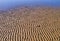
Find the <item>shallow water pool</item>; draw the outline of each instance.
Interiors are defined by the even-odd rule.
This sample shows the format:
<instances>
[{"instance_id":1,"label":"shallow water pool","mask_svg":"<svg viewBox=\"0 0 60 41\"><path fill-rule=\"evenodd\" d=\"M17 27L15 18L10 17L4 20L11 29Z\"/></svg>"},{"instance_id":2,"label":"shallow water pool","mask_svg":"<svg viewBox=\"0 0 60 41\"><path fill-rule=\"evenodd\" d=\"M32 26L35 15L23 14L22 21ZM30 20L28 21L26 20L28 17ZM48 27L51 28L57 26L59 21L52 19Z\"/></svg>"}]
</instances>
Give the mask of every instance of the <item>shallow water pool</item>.
<instances>
[{"instance_id":1,"label":"shallow water pool","mask_svg":"<svg viewBox=\"0 0 60 41\"><path fill-rule=\"evenodd\" d=\"M32 0L34 1L30 0L21 0L23 1L19 0L0 0L0 10L6 10L17 7L22 6L38 6L36 5L41 6L47 6L56 7L60 7L60 1L58 0Z\"/></svg>"}]
</instances>

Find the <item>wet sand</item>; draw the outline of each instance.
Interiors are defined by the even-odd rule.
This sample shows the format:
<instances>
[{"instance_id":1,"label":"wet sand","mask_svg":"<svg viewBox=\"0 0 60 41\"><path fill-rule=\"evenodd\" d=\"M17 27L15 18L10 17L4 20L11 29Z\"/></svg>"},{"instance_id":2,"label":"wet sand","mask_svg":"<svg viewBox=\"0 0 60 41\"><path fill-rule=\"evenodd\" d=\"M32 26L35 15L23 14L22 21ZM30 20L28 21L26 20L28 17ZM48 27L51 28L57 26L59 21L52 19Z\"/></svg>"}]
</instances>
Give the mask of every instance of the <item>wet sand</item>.
<instances>
[{"instance_id":1,"label":"wet sand","mask_svg":"<svg viewBox=\"0 0 60 41\"><path fill-rule=\"evenodd\" d=\"M19 8L12 10L12 9L4 13L2 12L0 15L0 41L60 41L60 8L57 9L53 8L47 8L49 7L45 8L39 7L35 8L23 7L24 8Z\"/></svg>"}]
</instances>

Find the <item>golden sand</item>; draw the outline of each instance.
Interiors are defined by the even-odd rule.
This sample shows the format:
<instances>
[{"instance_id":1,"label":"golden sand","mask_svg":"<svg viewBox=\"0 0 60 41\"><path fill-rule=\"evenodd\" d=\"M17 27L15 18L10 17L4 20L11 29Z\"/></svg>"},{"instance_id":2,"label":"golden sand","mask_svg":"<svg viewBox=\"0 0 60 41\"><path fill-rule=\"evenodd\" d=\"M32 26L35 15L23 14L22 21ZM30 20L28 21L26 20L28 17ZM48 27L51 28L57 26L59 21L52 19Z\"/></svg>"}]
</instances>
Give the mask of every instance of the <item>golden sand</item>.
<instances>
[{"instance_id":1,"label":"golden sand","mask_svg":"<svg viewBox=\"0 0 60 41\"><path fill-rule=\"evenodd\" d=\"M1 14L0 15L0 41L60 41L60 9L50 8L43 8L37 7L39 8L20 8L15 10L11 10L5 13Z\"/></svg>"}]
</instances>

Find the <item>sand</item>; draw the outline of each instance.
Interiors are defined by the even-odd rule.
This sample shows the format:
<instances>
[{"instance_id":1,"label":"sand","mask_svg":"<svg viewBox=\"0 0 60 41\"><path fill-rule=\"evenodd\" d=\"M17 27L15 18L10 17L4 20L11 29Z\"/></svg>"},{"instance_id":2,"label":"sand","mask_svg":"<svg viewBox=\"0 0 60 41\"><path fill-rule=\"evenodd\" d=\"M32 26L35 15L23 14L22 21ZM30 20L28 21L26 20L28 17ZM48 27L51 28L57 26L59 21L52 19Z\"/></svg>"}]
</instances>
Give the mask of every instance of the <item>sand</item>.
<instances>
[{"instance_id":1,"label":"sand","mask_svg":"<svg viewBox=\"0 0 60 41\"><path fill-rule=\"evenodd\" d=\"M12 10L12 9L7 12L3 13L0 14L0 41L60 41L60 9L58 8L59 9L53 8L47 8L49 7L45 8L38 7L36 8L30 8L22 7L24 8L19 8Z\"/></svg>"}]
</instances>

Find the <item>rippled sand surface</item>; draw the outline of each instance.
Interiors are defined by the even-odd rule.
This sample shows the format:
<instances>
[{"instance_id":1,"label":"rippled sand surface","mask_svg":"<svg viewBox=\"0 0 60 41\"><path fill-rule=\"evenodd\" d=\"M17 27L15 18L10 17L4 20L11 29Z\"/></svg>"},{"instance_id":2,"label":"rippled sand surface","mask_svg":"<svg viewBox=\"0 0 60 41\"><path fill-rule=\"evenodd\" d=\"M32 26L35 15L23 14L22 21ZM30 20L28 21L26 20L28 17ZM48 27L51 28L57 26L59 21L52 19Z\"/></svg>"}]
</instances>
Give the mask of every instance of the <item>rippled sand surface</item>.
<instances>
[{"instance_id":1,"label":"rippled sand surface","mask_svg":"<svg viewBox=\"0 0 60 41\"><path fill-rule=\"evenodd\" d=\"M3 13L0 14L0 41L60 41L60 9L58 8L59 9L51 8L39 8L41 7L33 8L28 8L24 7L22 8L18 8L14 10L11 10L7 12Z\"/></svg>"}]
</instances>

